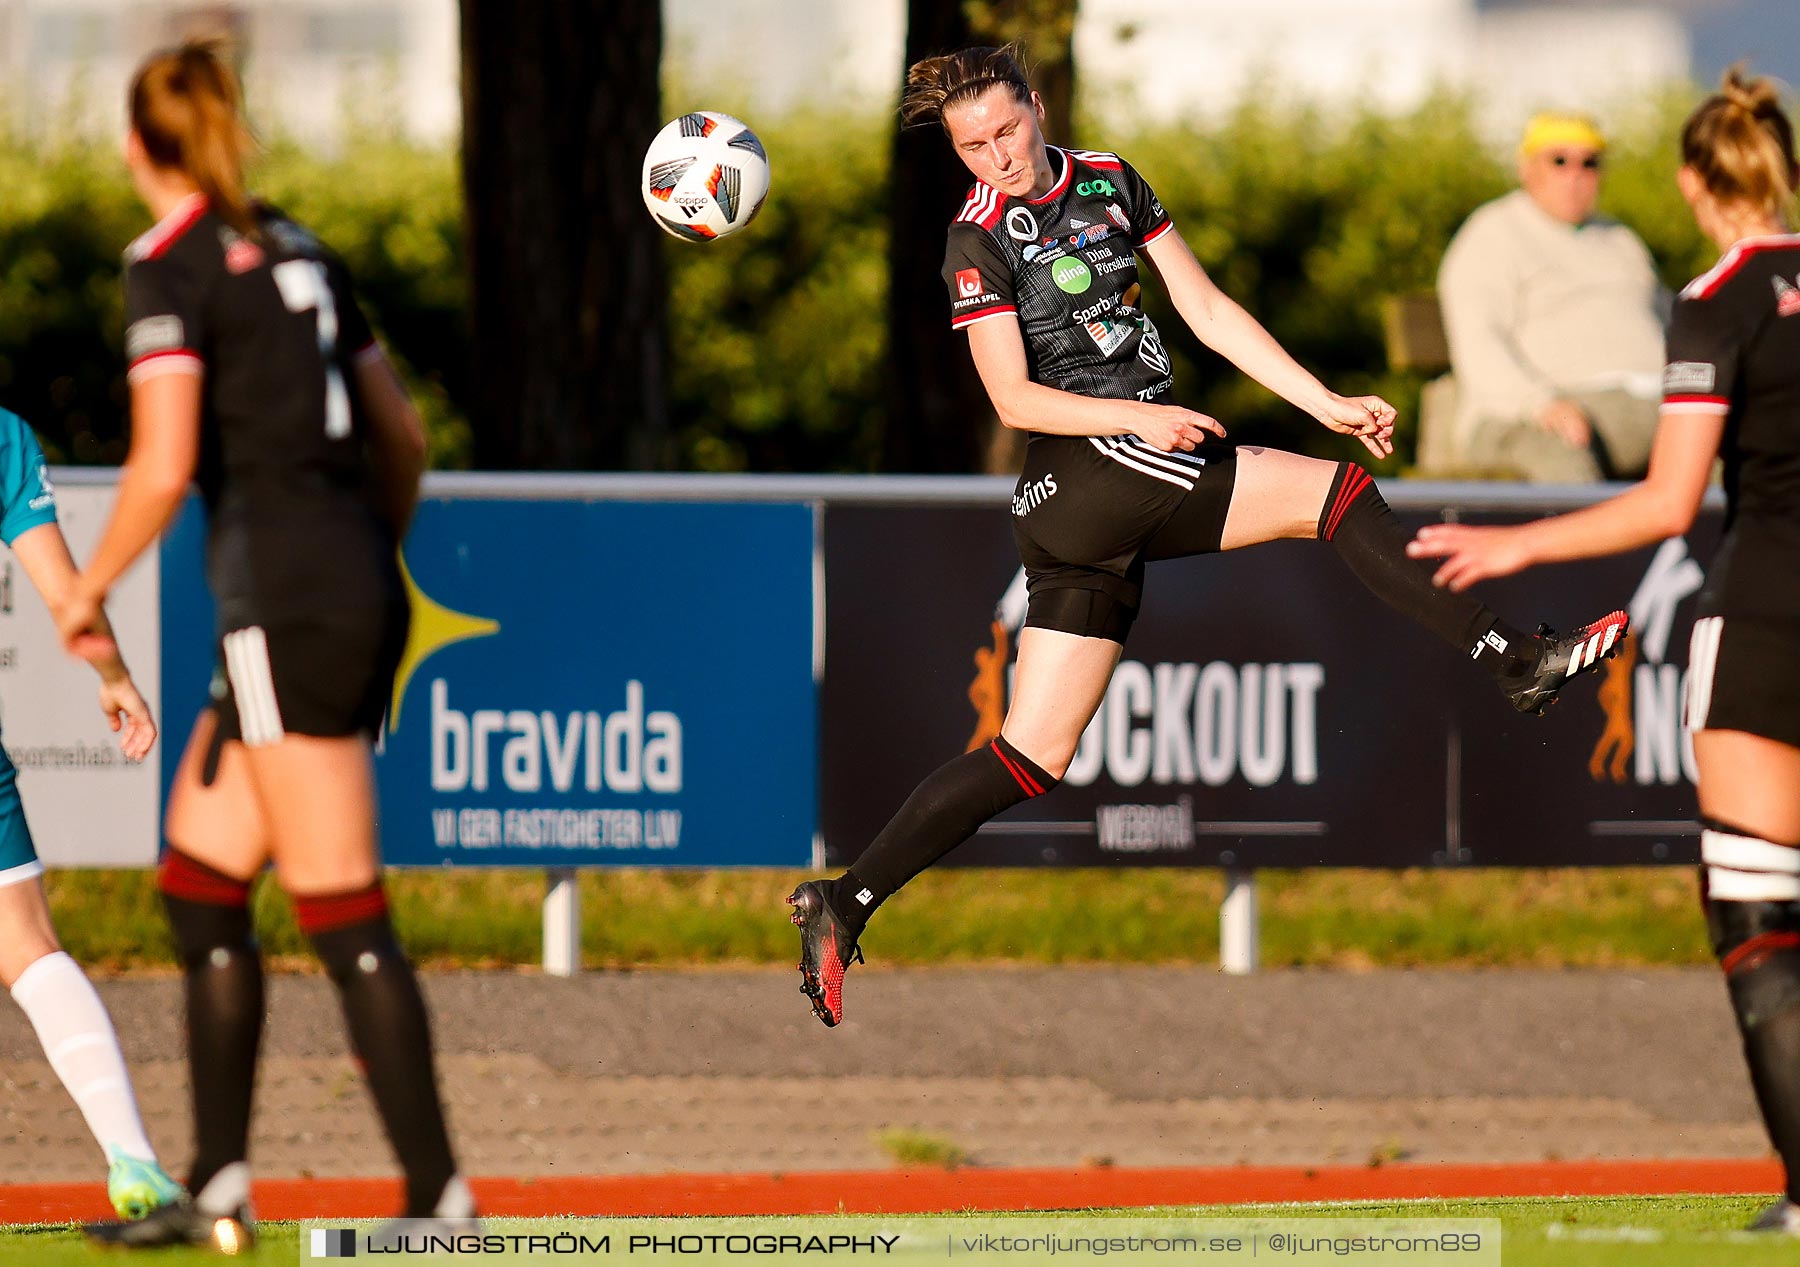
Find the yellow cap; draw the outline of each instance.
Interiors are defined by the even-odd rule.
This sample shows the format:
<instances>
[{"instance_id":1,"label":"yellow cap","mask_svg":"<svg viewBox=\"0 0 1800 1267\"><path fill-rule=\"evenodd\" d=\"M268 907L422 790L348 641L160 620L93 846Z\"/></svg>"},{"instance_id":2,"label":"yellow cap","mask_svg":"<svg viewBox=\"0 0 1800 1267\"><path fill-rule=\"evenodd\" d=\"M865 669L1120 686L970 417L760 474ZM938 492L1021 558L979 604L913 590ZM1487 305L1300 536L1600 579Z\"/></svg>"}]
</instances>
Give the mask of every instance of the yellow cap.
<instances>
[{"instance_id":1,"label":"yellow cap","mask_svg":"<svg viewBox=\"0 0 1800 1267\"><path fill-rule=\"evenodd\" d=\"M1529 157L1548 148L1557 147L1578 147L1600 152L1606 149L1606 140L1592 119L1582 115L1546 112L1534 116L1526 126L1519 148L1521 157Z\"/></svg>"}]
</instances>

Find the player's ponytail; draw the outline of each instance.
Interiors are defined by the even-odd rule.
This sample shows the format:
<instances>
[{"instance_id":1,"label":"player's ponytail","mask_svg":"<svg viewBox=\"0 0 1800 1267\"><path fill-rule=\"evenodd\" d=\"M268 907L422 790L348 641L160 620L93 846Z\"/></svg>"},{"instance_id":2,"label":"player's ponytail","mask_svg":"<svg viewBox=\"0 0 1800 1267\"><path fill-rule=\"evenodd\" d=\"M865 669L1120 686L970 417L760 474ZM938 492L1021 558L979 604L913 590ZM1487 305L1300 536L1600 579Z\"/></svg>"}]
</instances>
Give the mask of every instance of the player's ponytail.
<instances>
[{"instance_id":1,"label":"player's ponytail","mask_svg":"<svg viewBox=\"0 0 1800 1267\"><path fill-rule=\"evenodd\" d=\"M1009 44L1001 47L973 47L945 55L923 59L908 68L900 110L903 123L907 127L937 123L942 125L946 110L969 103L996 85L1005 85L1019 103L1030 101L1032 89L1020 61L1019 45Z\"/></svg>"},{"instance_id":2,"label":"player's ponytail","mask_svg":"<svg viewBox=\"0 0 1800 1267\"><path fill-rule=\"evenodd\" d=\"M256 223L243 182L243 167L252 143L242 117L239 84L216 41L189 41L178 48L153 55L141 66L131 84L129 103L131 125L152 162L162 168L177 168L193 180L221 218L244 235L255 235Z\"/></svg>"},{"instance_id":3,"label":"player's ponytail","mask_svg":"<svg viewBox=\"0 0 1800 1267\"><path fill-rule=\"evenodd\" d=\"M1769 216L1779 216L1786 210L1800 184L1800 163L1796 162L1793 126L1781 106L1776 85L1765 77L1746 77L1740 63L1726 71L1720 91L1704 100L1686 120L1681 139L1683 164L1699 174L1709 192L1723 203L1745 203Z\"/></svg>"}]
</instances>

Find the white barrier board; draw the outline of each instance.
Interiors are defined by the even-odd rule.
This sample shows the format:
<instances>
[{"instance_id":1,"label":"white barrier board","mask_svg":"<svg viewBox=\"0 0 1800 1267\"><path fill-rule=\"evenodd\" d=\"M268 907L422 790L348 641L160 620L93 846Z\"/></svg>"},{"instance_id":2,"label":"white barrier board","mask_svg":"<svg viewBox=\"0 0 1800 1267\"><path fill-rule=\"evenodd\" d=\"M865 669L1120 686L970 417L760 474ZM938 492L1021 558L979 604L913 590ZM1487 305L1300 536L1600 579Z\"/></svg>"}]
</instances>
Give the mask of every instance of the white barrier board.
<instances>
[{"instance_id":1,"label":"white barrier board","mask_svg":"<svg viewBox=\"0 0 1800 1267\"><path fill-rule=\"evenodd\" d=\"M165 730L143 764L127 763L97 701L98 679L90 667L62 652L49 612L16 558L0 552L0 741L19 769L18 783L39 855L51 867L142 867L154 864L158 849L162 759L169 736ZM158 555L152 548L115 587L106 605L127 663L158 724L162 727ZM76 561L85 562L97 544L115 496L111 487L74 486L58 489L59 519Z\"/></svg>"}]
</instances>

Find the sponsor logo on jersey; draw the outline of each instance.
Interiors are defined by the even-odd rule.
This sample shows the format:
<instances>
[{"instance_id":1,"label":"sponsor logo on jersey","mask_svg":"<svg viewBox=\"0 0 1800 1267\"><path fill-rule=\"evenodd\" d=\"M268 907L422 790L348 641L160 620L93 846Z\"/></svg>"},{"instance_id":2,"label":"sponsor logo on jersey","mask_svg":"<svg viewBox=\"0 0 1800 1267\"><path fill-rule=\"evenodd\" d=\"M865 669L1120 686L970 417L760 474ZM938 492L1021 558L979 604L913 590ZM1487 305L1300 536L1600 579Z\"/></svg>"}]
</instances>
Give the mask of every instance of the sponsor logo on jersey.
<instances>
[{"instance_id":1,"label":"sponsor logo on jersey","mask_svg":"<svg viewBox=\"0 0 1800 1267\"><path fill-rule=\"evenodd\" d=\"M1668 394L1712 391L1716 381L1716 368L1712 363L1689 361L1676 361L1668 364L1664 370L1663 391Z\"/></svg>"},{"instance_id":2,"label":"sponsor logo on jersey","mask_svg":"<svg viewBox=\"0 0 1800 1267\"><path fill-rule=\"evenodd\" d=\"M1041 479L1022 485L1012 499L1012 512L1015 517L1024 517L1057 493L1058 489L1054 473L1047 473Z\"/></svg>"},{"instance_id":3,"label":"sponsor logo on jersey","mask_svg":"<svg viewBox=\"0 0 1800 1267\"><path fill-rule=\"evenodd\" d=\"M1133 266L1135 262L1134 257L1126 256L1126 257L1103 262L1096 265L1095 271L1100 275L1104 276Z\"/></svg>"},{"instance_id":4,"label":"sponsor logo on jersey","mask_svg":"<svg viewBox=\"0 0 1800 1267\"><path fill-rule=\"evenodd\" d=\"M999 296L992 292L984 292L971 297L957 300L952 303L952 312L958 312L970 308L998 302Z\"/></svg>"},{"instance_id":5,"label":"sponsor logo on jersey","mask_svg":"<svg viewBox=\"0 0 1800 1267\"><path fill-rule=\"evenodd\" d=\"M1072 315L1073 321L1079 324L1090 321L1111 311L1120 305L1120 299L1115 296L1107 296L1091 306L1077 310Z\"/></svg>"},{"instance_id":6,"label":"sponsor logo on jersey","mask_svg":"<svg viewBox=\"0 0 1800 1267\"><path fill-rule=\"evenodd\" d=\"M1051 274L1053 280L1060 290L1073 295L1084 294L1092 284L1093 275L1086 263L1078 257L1067 256L1058 260L1052 265Z\"/></svg>"},{"instance_id":7,"label":"sponsor logo on jersey","mask_svg":"<svg viewBox=\"0 0 1800 1267\"><path fill-rule=\"evenodd\" d=\"M1086 254L1084 258L1091 264L1114 258L1114 251L1109 247L1101 247Z\"/></svg>"},{"instance_id":8,"label":"sponsor logo on jersey","mask_svg":"<svg viewBox=\"0 0 1800 1267\"><path fill-rule=\"evenodd\" d=\"M1127 341L1135 327L1135 323L1122 319L1102 319L1084 322L1083 328L1093 340L1102 355L1108 357Z\"/></svg>"},{"instance_id":9,"label":"sponsor logo on jersey","mask_svg":"<svg viewBox=\"0 0 1800 1267\"><path fill-rule=\"evenodd\" d=\"M1097 225L1084 229L1067 239L1068 244L1078 250L1093 242L1097 242L1109 236L1111 231L1110 226L1106 225Z\"/></svg>"},{"instance_id":10,"label":"sponsor logo on jersey","mask_svg":"<svg viewBox=\"0 0 1800 1267\"><path fill-rule=\"evenodd\" d=\"M1129 218L1121 207L1116 203L1109 203L1106 208L1106 213L1109 219L1122 230L1128 230L1130 226Z\"/></svg>"},{"instance_id":11,"label":"sponsor logo on jersey","mask_svg":"<svg viewBox=\"0 0 1800 1267\"><path fill-rule=\"evenodd\" d=\"M1163 375L1169 375L1172 371L1172 365L1154 324L1146 317L1144 321L1143 336L1138 349L1139 359L1154 372Z\"/></svg>"},{"instance_id":12,"label":"sponsor logo on jersey","mask_svg":"<svg viewBox=\"0 0 1800 1267\"><path fill-rule=\"evenodd\" d=\"M126 333L125 348L127 362L134 362L152 353L184 348L184 326L179 316L167 314L142 318L131 324Z\"/></svg>"},{"instance_id":13,"label":"sponsor logo on jersey","mask_svg":"<svg viewBox=\"0 0 1800 1267\"><path fill-rule=\"evenodd\" d=\"M1039 235L1039 227L1032 213L1026 207L1014 207L1005 215L1005 223L1008 234L1017 241L1026 242L1036 239Z\"/></svg>"},{"instance_id":14,"label":"sponsor logo on jersey","mask_svg":"<svg viewBox=\"0 0 1800 1267\"><path fill-rule=\"evenodd\" d=\"M1116 196L1118 191L1110 181L1104 178L1098 178L1078 184L1076 188L1077 195L1084 197L1099 195L1110 198Z\"/></svg>"},{"instance_id":15,"label":"sponsor logo on jersey","mask_svg":"<svg viewBox=\"0 0 1800 1267\"><path fill-rule=\"evenodd\" d=\"M983 280L978 268L961 269L954 275L958 297L962 299L972 298L982 293L985 288Z\"/></svg>"},{"instance_id":16,"label":"sponsor logo on jersey","mask_svg":"<svg viewBox=\"0 0 1800 1267\"><path fill-rule=\"evenodd\" d=\"M1090 226L1093 222L1077 218L1071 218L1068 222L1069 227L1077 229L1085 228Z\"/></svg>"},{"instance_id":17,"label":"sponsor logo on jersey","mask_svg":"<svg viewBox=\"0 0 1800 1267\"><path fill-rule=\"evenodd\" d=\"M1790 316L1800 311L1800 289L1780 276L1776 276L1771 279L1777 300L1778 315L1782 317Z\"/></svg>"},{"instance_id":18,"label":"sponsor logo on jersey","mask_svg":"<svg viewBox=\"0 0 1800 1267\"><path fill-rule=\"evenodd\" d=\"M1041 253L1043 248L1034 242L1026 245L1023 249L1022 255L1023 262L1029 263Z\"/></svg>"}]
</instances>

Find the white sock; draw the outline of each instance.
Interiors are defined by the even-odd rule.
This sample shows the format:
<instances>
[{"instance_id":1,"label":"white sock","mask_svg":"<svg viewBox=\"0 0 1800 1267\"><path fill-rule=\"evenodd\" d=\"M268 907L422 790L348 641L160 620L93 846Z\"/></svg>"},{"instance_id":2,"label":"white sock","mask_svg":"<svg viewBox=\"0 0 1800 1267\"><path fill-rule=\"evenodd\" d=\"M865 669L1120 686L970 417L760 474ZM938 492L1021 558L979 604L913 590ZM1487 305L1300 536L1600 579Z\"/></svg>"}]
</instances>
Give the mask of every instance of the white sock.
<instances>
[{"instance_id":1,"label":"white sock","mask_svg":"<svg viewBox=\"0 0 1800 1267\"><path fill-rule=\"evenodd\" d=\"M31 1022L52 1067L80 1109L93 1135L110 1159L115 1153L154 1162L157 1157L146 1135L110 1016L90 981L67 952L56 951L29 964L10 991Z\"/></svg>"},{"instance_id":2,"label":"white sock","mask_svg":"<svg viewBox=\"0 0 1800 1267\"><path fill-rule=\"evenodd\" d=\"M248 1210L251 1196L251 1172L246 1162L240 1161L228 1164L217 1172L201 1191L193 1195L196 1208L204 1213L216 1217L235 1216L241 1209Z\"/></svg>"}]
</instances>

